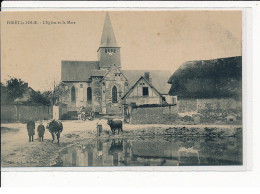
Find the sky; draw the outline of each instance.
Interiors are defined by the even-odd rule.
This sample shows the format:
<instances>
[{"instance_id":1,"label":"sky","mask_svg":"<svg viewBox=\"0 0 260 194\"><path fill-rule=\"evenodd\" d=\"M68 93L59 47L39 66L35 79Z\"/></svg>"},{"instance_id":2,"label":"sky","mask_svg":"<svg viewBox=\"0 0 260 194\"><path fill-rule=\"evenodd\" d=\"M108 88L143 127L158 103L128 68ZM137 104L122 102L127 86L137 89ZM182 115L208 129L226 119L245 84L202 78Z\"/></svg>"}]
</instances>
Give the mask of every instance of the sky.
<instances>
[{"instance_id":1,"label":"sky","mask_svg":"<svg viewBox=\"0 0 260 194\"><path fill-rule=\"evenodd\" d=\"M236 56L242 56L242 11L174 11L109 11L110 17L118 45L121 47L121 61L122 69L129 70L167 70L173 73L186 61L211 59ZM28 83L35 90L45 91L53 88L54 82L59 83L61 75L61 60L97 61L97 51L100 43L106 12L102 11L41 11L13 12L9 11L1 13L1 82L5 82L11 77L17 77ZM23 22L30 21L37 21L37 24L7 24L14 20ZM61 22L61 24L43 24L47 22ZM69 25L66 21L71 21Z\"/></svg>"}]
</instances>

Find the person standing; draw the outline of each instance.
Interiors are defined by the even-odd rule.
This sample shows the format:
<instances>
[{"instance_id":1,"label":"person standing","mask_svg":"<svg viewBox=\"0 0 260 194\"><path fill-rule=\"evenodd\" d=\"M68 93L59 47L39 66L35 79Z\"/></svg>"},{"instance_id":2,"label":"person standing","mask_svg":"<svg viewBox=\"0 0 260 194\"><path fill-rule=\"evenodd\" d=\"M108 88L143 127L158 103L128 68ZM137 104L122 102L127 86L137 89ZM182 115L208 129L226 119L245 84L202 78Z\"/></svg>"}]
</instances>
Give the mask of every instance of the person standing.
<instances>
[{"instance_id":1,"label":"person standing","mask_svg":"<svg viewBox=\"0 0 260 194\"><path fill-rule=\"evenodd\" d=\"M97 123L97 136L100 136L102 132L102 123L100 117Z\"/></svg>"},{"instance_id":2,"label":"person standing","mask_svg":"<svg viewBox=\"0 0 260 194\"><path fill-rule=\"evenodd\" d=\"M39 123L37 130L39 138L40 139L38 140L43 142L44 140L43 141L45 130L45 128L43 124L42 125L42 121L40 121L40 125Z\"/></svg>"},{"instance_id":3,"label":"person standing","mask_svg":"<svg viewBox=\"0 0 260 194\"><path fill-rule=\"evenodd\" d=\"M35 123L31 118L27 123L27 130L29 138L29 142L33 142L33 137L35 134Z\"/></svg>"}]
</instances>

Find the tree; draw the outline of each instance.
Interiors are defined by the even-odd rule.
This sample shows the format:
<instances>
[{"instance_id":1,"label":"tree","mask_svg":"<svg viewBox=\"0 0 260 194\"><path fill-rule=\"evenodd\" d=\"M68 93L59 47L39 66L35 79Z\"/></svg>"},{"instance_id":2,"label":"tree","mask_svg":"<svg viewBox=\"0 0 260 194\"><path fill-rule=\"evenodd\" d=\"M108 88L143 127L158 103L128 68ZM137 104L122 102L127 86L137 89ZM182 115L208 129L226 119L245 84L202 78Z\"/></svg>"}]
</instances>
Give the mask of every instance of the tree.
<instances>
[{"instance_id":1,"label":"tree","mask_svg":"<svg viewBox=\"0 0 260 194\"><path fill-rule=\"evenodd\" d=\"M1 82L0 81L1 89L1 104L4 104L8 103L7 90L5 85Z\"/></svg>"},{"instance_id":2,"label":"tree","mask_svg":"<svg viewBox=\"0 0 260 194\"><path fill-rule=\"evenodd\" d=\"M26 85L21 79L14 78L12 78L6 82L6 84L8 100L12 102L16 99L19 98L23 97L24 91L25 93Z\"/></svg>"},{"instance_id":3,"label":"tree","mask_svg":"<svg viewBox=\"0 0 260 194\"><path fill-rule=\"evenodd\" d=\"M41 104L45 106L49 106L50 104L50 95L48 95L52 92L47 91L42 93L39 91L35 92L34 91L31 95L32 101L36 103Z\"/></svg>"},{"instance_id":4,"label":"tree","mask_svg":"<svg viewBox=\"0 0 260 194\"><path fill-rule=\"evenodd\" d=\"M57 103L58 105L60 101L62 96L67 95L69 95L67 94L71 91L68 89L66 89L66 84L65 84L61 82L62 83L60 83L55 87L53 92L52 93L52 100L53 104L57 105Z\"/></svg>"}]
</instances>

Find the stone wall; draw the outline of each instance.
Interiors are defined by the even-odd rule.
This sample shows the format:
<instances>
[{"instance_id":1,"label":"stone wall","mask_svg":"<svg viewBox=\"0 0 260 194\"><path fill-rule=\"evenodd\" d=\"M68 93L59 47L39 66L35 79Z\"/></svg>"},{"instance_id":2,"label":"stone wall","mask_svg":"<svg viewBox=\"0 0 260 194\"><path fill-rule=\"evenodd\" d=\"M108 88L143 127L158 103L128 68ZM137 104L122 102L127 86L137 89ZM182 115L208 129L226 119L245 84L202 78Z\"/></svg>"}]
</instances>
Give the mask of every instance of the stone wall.
<instances>
[{"instance_id":1,"label":"stone wall","mask_svg":"<svg viewBox=\"0 0 260 194\"><path fill-rule=\"evenodd\" d=\"M131 118L130 122L134 124L174 124L177 118L177 115L178 111L177 106L165 106L167 107L162 107L136 108L132 109L131 114Z\"/></svg>"},{"instance_id":2,"label":"stone wall","mask_svg":"<svg viewBox=\"0 0 260 194\"><path fill-rule=\"evenodd\" d=\"M183 99L179 99L178 102L179 113L192 112L197 112L198 109L197 104L197 99L187 99L189 100Z\"/></svg>"},{"instance_id":3,"label":"stone wall","mask_svg":"<svg viewBox=\"0 0 260 194\"><path fill-rule=\"evenodd\" d=\"M218 123L218 124L222 123L228 124L226 123L232 120L234 125L234 123L241 124L242 120L242 101L236 100L231 98L227 99L222 98L224 99L209 99L183 100L179 100L178 103L179 116L182 117L180 120L185 121L193 121L196 123Z\"/></svg>"},{"instance_id":4,"label":"stone wall","mask_svg":"<svg viewBox=\"0 0 260 194\"><path fill-rule=\"evenodd\" d=\"M47 120L52 118L52 107L44 106L40 106L20 105L1 105L1 121L4 122L12 122L19 121L23 122L31 118L34 120Z\"/></svg>"},{"instance_id":5,"label":"stone wall","mask_svg":"<svg viewBox=\"0 0 260 194\"><path fill-rule=\"evenodd\" d=\"M178 101L179 113L194 112L199 112L208 108L209 107L211 107L213 109L230 110L241 109L242 112L242 101L233 99L234 98L223 98L221 99L179 99Z\"/></svg>"}]
</instances>

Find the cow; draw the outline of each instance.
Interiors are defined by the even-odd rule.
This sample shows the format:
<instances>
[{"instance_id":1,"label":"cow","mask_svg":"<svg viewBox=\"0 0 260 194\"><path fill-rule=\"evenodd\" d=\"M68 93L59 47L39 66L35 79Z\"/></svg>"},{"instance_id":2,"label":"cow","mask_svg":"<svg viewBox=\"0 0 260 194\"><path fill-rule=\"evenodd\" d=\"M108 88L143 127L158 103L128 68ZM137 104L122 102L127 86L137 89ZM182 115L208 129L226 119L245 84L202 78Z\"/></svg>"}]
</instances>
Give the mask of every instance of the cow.
<instances>
[{"instance_id":1,"label":"cow","mask_svg":"<svg viewBox=\"0 0 260 194\"><path fill-rule=\"evenodd\" d=\"M55 134L57 138L57 142L59 145L60 133L61 133L63 129L63 125L62 125L61 121L58 121L54 119L52 120L51 120L48 124L46 128L49 129L50 134L51 133L53 141L52 139L52 143L55 139Z\"/></svg>"},{"instance_id":2,"label":"cow","mask_svg":"<svg viewBox=\"0 0 260 194\"><path fill-rule=\"evenodd\" d=\"M115 130L118 130L118 135L120 131L123 132L123 125L121 120L117 120L109 119L107 122L107 123L110 127L113 135L114 133L115 135Z\"/></svg>"}]
</instances>

